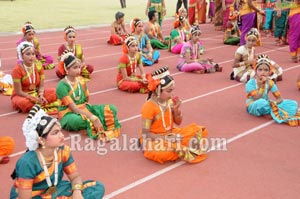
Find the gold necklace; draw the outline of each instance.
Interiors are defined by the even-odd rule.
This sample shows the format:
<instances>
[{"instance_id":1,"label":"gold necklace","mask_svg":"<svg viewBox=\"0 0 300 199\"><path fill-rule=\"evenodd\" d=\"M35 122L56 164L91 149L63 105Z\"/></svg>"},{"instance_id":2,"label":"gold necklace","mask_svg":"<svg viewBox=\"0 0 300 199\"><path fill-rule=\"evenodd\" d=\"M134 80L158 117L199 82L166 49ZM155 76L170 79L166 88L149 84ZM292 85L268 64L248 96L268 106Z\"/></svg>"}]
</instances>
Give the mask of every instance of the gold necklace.
<instances>
[{"instance_id":1,"label":"gold necklace","mask_svg":"<svg viewBox=\"0 0 300 199\"><path fill-rule=\"evenodd\" d=\"M35 86L36 81L35 70L34 64L31 66L26 66L24 63L22 64L24 69L25 70L29 80L30 85L29 86L29 90L35 90L36 88L36 84ZM32 69L33 80L32 78L31 80L31 73L30 75L31 70Z\"/></svg>"},{"instance_id":2,"label":"gold necklace","mask_svg":"<svg viewBox=\"0 0 300 199\"><path fill-rule=\"evenodd\" d=\"M79 82L77 78L75 78L77 85L78 92L78 96L76 96L75 91L72 85L76 84L74 83L76 82L71 82L66 75L65 78L66 81L69 85L72 91L72 94L74 98L76 101L80 100L81 90Z\"/></svg>"},{"instance_id":3,"label":"gold necklace","mask_svg":"<svg viewBox=\"0 0 300 199\"><path fill-rule=\"evenodd\" d=\"M41 152L42 151L38 151L41 161L43 165L43 169L46 177L46 181L48 186L48 188L45 193L48 194L52 195L53 194L57 191L56 185L58 184L58 160L57 149L55 149L54 152L54 182L52 186L52 184L46 162L44 157Z\"/></svg>"}]
</instances>

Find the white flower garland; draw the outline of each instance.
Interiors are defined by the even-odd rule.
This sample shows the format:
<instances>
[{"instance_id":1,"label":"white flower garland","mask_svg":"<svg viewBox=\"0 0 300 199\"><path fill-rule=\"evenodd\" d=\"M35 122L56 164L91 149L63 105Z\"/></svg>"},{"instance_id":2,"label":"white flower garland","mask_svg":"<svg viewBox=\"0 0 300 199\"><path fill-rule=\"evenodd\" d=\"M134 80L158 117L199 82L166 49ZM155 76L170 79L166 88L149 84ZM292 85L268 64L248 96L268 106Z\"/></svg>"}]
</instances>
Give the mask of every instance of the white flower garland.
<instances>
[{"instance_id":1,"label":"white flower garland","mask_svg":"<svg viewBox=\"0 0 300 199\"><path fill-rule=\"evenodd\" d=\"M21 61L23 61L22 54L21 49L22 51L23 46L27 44L28 45L32 48L34 48L34 47L32 43L27 41L24 41L17 46L17 51L18 59Z\"/></svg>"},{"instance_id":2,"label":"white flower garland","mask_svg":"<svg viewBox=\"0 0 300 199\"><path fill-rule=\"evenodd\" d=\"M37 126L40 122L42 117L48 115L41 109L31 118L26 118L26 119L23 124L22 128L26 141L26 145L30 151L33 151L37 149L39 145L38 140L39 136L36 130Z\"/></svg>"}]
</instances>

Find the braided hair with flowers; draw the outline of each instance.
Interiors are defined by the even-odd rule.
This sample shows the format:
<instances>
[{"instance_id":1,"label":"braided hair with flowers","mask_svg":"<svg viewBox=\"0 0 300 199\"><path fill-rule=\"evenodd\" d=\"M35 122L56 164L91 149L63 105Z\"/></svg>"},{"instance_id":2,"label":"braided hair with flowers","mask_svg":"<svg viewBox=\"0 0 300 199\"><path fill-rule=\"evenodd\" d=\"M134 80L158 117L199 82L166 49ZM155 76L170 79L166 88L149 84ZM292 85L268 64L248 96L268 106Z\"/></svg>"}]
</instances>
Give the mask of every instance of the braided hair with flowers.
<instances>
[{"instance_id":1,"label":"braided hair with flowers","mask_svg":"<svg viewBox=\"0 0 300 199\"><path fill-rule=\"evenodd\" d=\"M166 89L175 84L175 82L173 78L170 74L168 68L168 66L164 66L156 70L150 74L147 74L146 77L148 81L148 89L149 91L147 99L148 101L151 97L153 92L159 97L163 89Z\"/></svg>"}]
</instances>

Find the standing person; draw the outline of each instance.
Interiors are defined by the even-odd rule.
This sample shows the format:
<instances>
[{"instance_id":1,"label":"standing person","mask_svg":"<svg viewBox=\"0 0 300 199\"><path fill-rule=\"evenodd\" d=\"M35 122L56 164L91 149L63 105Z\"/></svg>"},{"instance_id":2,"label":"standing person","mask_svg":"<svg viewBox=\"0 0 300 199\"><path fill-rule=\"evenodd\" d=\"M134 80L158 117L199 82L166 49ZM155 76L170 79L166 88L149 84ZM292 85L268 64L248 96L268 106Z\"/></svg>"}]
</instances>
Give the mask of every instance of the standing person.
<instances>
[{"instance_id":1,"label":"standing person","mask_svg":"<svg viewBox=\"0 0 300 199\"><path fill-rule=\"evenodd\" d=\"M152 46L151 45L149 37L144 33L144 25L143 21L137 18L134 18L131 22L130 26L131 28L132 34L136 39L138 42L139 52L141 52L143 65L147 66L151 66L159 61L160 53L158 50L153 50Z\"/></svg>"},{"instance_id":2,"label":"standing person","mask_svg":"<svg viewBox=\"0 0 300 199\"><path fill-rule=\"evenodd\" d=\"M223 28L225 31L227 23L229 20L229 18L230 12L234 10L237 5L237 1L239 0L222 0L223 17Z\"/></svg>"},{"instance_id":3,"label":"standing person","mask_svg":"<svg viewBox=\"0 0 300 199\"><path fill-rule=\"evenodd\" d=\"M110 40L106 42L109 44L115 45L119 45L123 44L124 41L128 32L126 29L126 26L124 20L125 14L121 12L117 12L115 15L115 20L111 25L111 33Z\"/></svg>"},{"instance_id":4,"label":"standing person","mask_svg":"<svg viewBox=\"0 0 300 199\"><path fill-rule=\"evenodd\" d=\"M147 91L147 81L146 76L142 63L141 55L138 51L138 43L135 37L131 36L129 36L125 41L123 45L123 53L124 53L120 58L118 67L117 84L118 88L123 91L133 92L146 93ZM136 73L137 67L139 70L141 75L137 75L137 71Z\"/></svg>"},{"instance_id":5,"label":"standing person","mask_svg":"<svg viewBox=\"0 0 300 199\"><path fill-rule=\"evenodd\" d=\"M205 0L189 0L188 9L188 16L190 25L197 25L201 24L206 23L206 6L207 4Z\"/></svg>"},{"instance_id":6,"label":"standing person","mask_svg":"<svg viewBox=\"0 0 300 199\"><path fill-rule=\"evenodd\" d=\"M259 10L256 6L256 2L255 2L251 0L241 0L242 5L241 6L240 14L241 18L241 28L240 26L241 32L240 45L244 45L246 42L245 38L246 34L250 31L251 28L257 28L257 13L264 16L266 14L261 10Z\"/></svg>"},{"instance_id":7,"label":"standing person","mask_svg":"<svg viewBox=\"0 0 300 199\"><path fill-rule=\"evenodd\" d=\"M17 48L18 59L20 60L20 64L19 64L12 70L13 86L14 88L11 100L13 108L19 111L24 112L28 112L36 104L40 104L44 110L50 114L56 114L59 103L55 93L55 89L45 89L44 84L45 75L44 74L44 68L40 65L36 65L35 61L36 57L34 47L32 43L26 41L19 44Z\"/></svg>"},{"instance_id":8,"label":"standing person","mask_svg":"<svg viewBox=\"0 0 300 199\"><path fill-rule=\"evenodd\" d=\"M154 10L155 11L150 11L148 12L148 16L149 20L147 25L145 26L144 30L145 34L147 34L150 39L150 41L152 48L163 49L167 49L168 47L169 41L164 38L162 34L161 28L157 22L158 18L158 13Z\"/></svg>"},{"instance_id":9,"label":"standing person","mask_svg":"<svg viewBox=\"0 0 300 199\"><path fill-rule=\"evenodd\" d=\"M222 0L214 0L214 18L213 20L216 32L217 31L221 31L225 30L223 28L223 13Z\"/></svg>"},{"instance_id":10,"label":"standing person","mask_svg":"<svg viewBox=\"0 0 300 199\"><path fill-rule=\"evenodd\" d=\"M12 155L15 145L15 143L12 137L6 136L0 136L0 164L4 164L8 163L10 159L9 156L11 153Z\"/></svg>"},{"instance_id":11,"label":"standing person","mask_svg":"<svg viewBox=\"0 0 300 199\"><path fill-rule=\"evenodd\" d=\"M273 24L273 19L275 4L277 0L266 0L265 5L264 3L265 12L266 18L265 16L264 30L266 34L267 38L268 37L272 36L272 30L274 29Z\"/></svg>"},{"instance_id":12,"label":"standing person","mask_svg":"<svg viewBox=\"0 0 300 199\"><path fill-rule=\"evenodd\" d=\"M200 54L201 47L200 49L201 45L199 42L201 33L200 27L198 26L193 26L190 31L191 37L191 39L185 43L181 49L180 56L177 66L178 70L184 72L188 72L201 73L199 74L206 73L212 73L217 71L220 72L222 71L222 68L218 66L218 64L212 62L212 59L208 58L205 60L200 60L201 52Z\"/></svg>"},{"instance_id":13,"label":"standing person","mask_svg":"<svg viewBox=\"0 0 300 199\"><path fill-rule=\"evenodd\" d=\"M126 0L120 0L121 8L126 8Z\"/></svg>"},{"instance_id":14,"label":"standing person","mask_svg":"<svg viewBox=\"0 0 300 199\"><path fill-rule=\"evenodd\" d=\"M61 56L66 50L73 53L81 62L81 71L80 75L89 80L90 78L91 80L91 75L94 69L94 66L90 65L85 63L85 57L82 48L80 44L76 43L76 39L77 35L75 28L71 26L69 26L64 29L64 38L66 42L66 43L61 45L58 50L58 59L60 62ZM64 69L58 66L57 70L56 71L56 75L61 79L65 76L64 71Z\"/></svg>"},{"instance_id":15,"label":"standing person","mask_svg":"<svg viewBox=\"0 0 300 199\"><path fill-rule=\"evenodd\" d=\"M177 0L176 9L176 14L180 13L178 12L181 7L184 7L187 11L188 7L188 1L186 0Z\"/></svg>"},{"instance_id":16,"label":"standing person","mask_svg":"<svg viewBox=\"0 0 300 199\"><path fill-rule=\"evenodd\" d=\"M281 1L283 0L277 0L277 4L279 8L280 9L276 9L274 13L275 15L275 25L274 29L275 45L278 46L283 46L289 43L287 41L287 37L288 21L289 9L281 9Z\"/></svg>"},{"instance_id":17,"label":"standing person","mask_svg":"<svg viewBox=\"0 0 300 199\"><path fill-rule=\"evenodd\" d=\"M45 114L38 105L35 105L29 113L23 124L22 129L26 140L26 144L28 151L17 161L14 173L13 172L12 177L15 181L10 193L10 199L25 198L31 198L35 199L44 198L64 198L83 199L102 198L104 194L104 187L100 182L91 180L83 181L76 166L69 146L64 145L64 136L61 130L61 127L57 119ZM64 172L67 176L69 181L63 179Z\"/></svg>"},{"instance_id":18,"label":"standing person","mask_svg":"<svg viewBox=\"0 0 300 199\"><path fill-rule=\"evenodd\" d=\"M298 88L300 91L300 72L298 75L297 82Z\"/></svg>"},{"instance_id":19,"label":"standing person","mask_svg":"<svg viewBox=\"0 0 300 199\"><path fill-rule=\"evenodd\" d=\"M256 64L255 71L255 77L249 80L246 84L247 100L246 99L247 111L248 113L255 116L271 115L274 120L278 123L286 123L291 126L300 126L300 113L298 110L298 105L296 101L292 100L284 100L281 95L276 85L269 77L271 70L271 63L266 59L262 55L262 59L258 59ZM276 99L274 100L270 100L268 94L270 91Z\"/></svg>"},{"instance_id":20,"label":"standing person","mask_svg":"<svg viewBox=\"0 0 300 199\"><path fill-rule=\"evenodd\" d=\"M117 110L115 106L106 104L96 105L89 104L89 91L86 84L85 80L80 76L80 71L81 65L80 60L75 57L72 53L68 52L62 56L62 61L58 63L65 71L66 76L59 82L56 89L56 93L58 97L62 102L62 104L59 108L58 118L60 121L62 128L69 131L74 131L87 130L88 136L94 139L98 139L108 141L119 136L120 134L120 124L117 117Z\"/></svg>"},{"instance_id":21,"label":"standing person","mask_svg":"<svg viewBox=\"0 0 300 199\"><path fill-rule=\"evenodd\" d=\"M146 8L145 11L145 15L148 16L148 12L154 10L158 13L158 22L161 27L162 27L162 22L167 10L166 9L165 0L147 0Z\"/></svg>"},{"instance_id":22,"label":"standing person","mask_svg":"<svg viewBox=\"0 0 300 199\"><path fill-rule=\"evenodd\" d=\"M142 123L141 140L143 148L143 154L145 158L162 164L169 161L173 161L179 159L191 163L198 163L206 159L206 151L200 146L201 140L206 137L208 133L205 127L198 125L194 123L181 128L175 128L174 125L180 125L182 121L183 116L180 109L181 101L178 97L173 97L173 91L175 88L175 81L170 75L167 67L162 67L148 76L150 92L147 99L142 108Z\"/></svg>"},{"instance_id":23,"label":"standing person","mask_svg":"<svg viewBox=\"0 0 300 199\"><path fill-rule=\"evenodd\" d=\"M214 0L209 0L209 7L208 16L210 19L212 24L213 22L214 24L213 20L215 13L215 9Z\"/></svg>"},{"instance_id":24,"label":"standing person","mask_svg":"<svg viewBox=\"0 0 300 199\"><path fill-rule=\"evenodd\" d=\"M294 8L291 8L288 19L289 21L289 36L288 34L289 41L289 45L291 56L292 61L295 63L297 63L300 59L300 55L298 58L298 53L300 54L300 14L300 0L294 0L295 5Z\"/></svg>"},{"instance_id":25,"label":"standing person","mask_svg":"<svg viewBox=\"0 0 300 199\"><path fill-rule=\"evenodd\" d=\"M31 22L27 22L23 25L22 29L23 37L17 42L17 46L21 43L25 41L32 43L34 47L36 58L35 64L38 65L42 65L45 70L49 70L55 68L55 66L53 63L53 59L51 56L47 55L42 55L41 52L40 44L36 36L35 35L35 30ZM20 63L20 60L18 60L18 63Z\"/></svg>"}]
</instances>

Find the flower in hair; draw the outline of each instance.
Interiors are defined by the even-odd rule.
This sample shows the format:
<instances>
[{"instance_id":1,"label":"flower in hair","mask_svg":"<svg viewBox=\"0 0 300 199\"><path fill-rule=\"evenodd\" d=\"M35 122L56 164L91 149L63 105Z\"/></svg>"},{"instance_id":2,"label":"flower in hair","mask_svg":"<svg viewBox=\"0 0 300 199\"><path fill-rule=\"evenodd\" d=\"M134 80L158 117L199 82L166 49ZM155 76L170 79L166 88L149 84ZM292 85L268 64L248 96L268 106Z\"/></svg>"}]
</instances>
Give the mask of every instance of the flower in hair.
<instances>
[{"instance_id":1,"label":"flower in hair","mask_svg":"<svg viewBox=\"0 0 300 199\"><path fill-rule=\"evenodd\" d=\"M31 151L33 151L37 149L39 145L38 141L39 137L38 133L36 130L37 127L40 122L42 117L48 115L37 105L35 105L30 112L28 117L25 120L22 127L23 133L25 137L26 143L27 148Z\"/></svg>"},{"instance_id":2,"label":"flower in hair","mask_svg":"<svg viewBox=\"0 0 300 199\"><path fill-rule=\"evenodd\" d=\"M28 48L32 48L33 49L34 47L32 43L27 41L25 41L21 43L17 46L17 55L19 60L22 61L23 61L22 55L24 51L25 52Z\"/></svg>"}]
</instances>

